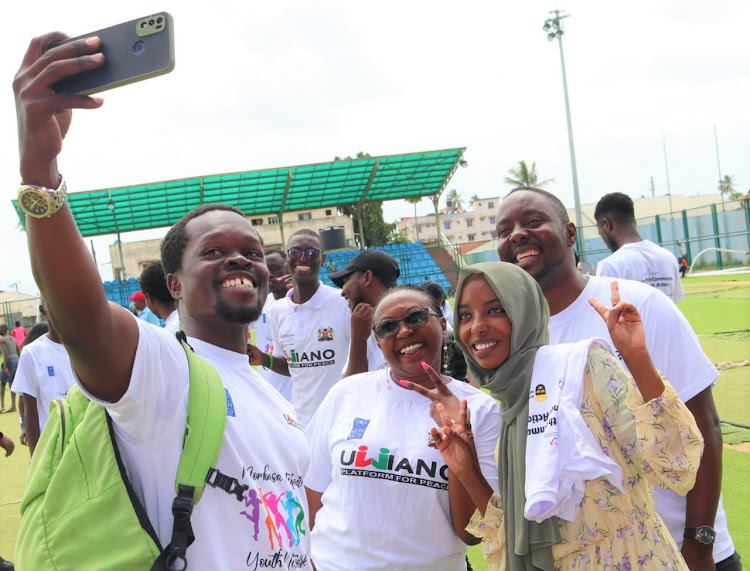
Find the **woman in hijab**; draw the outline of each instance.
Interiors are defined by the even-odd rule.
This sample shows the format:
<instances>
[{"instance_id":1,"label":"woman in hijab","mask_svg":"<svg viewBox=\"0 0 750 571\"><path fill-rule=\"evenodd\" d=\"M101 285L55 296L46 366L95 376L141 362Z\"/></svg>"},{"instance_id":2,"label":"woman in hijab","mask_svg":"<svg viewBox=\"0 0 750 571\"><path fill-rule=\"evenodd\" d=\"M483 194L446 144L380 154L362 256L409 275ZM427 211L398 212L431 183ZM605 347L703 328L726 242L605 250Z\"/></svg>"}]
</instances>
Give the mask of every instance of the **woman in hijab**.
<instances>
[{"instance_id":1,"label":"woman in hijab","mask_svg":"<svg viewBox=\"0 0 750 571\"><path fill-rule=\"evenodd\" d=\"M459 344L473 376L501 402L502 425L498 450L500 494L493 492L476 468L468 408L463 402L455 424L440 404L443 426L432 431L443 457L460 484L449 491L469 500L478 508L466 530L481 539L490 569L530 570L537 569L688 569L661 518L655 513L650 483L684 495L692 488L702 451L702 440L693 418L667 381L656 371L645 348L645 338L639 314L633 306L621 301L614 283L612 309L590 301L607 323L611 337L631 374L623 368L608 342L601 339L549 346L547 328L549 309L536 281L519 267L508 263L484 263L461 270L454 323Z\"/></svg>"}]
</instances>

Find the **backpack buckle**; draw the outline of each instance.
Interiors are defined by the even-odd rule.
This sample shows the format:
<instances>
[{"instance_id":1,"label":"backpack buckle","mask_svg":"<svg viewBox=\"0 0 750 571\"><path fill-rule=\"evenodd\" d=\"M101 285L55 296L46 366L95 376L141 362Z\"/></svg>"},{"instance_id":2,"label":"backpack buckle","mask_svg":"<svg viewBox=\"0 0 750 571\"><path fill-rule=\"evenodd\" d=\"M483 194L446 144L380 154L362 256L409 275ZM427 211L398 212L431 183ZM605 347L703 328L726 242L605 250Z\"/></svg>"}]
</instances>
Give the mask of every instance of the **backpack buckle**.
<instances>
[{"instance_id":1,"label":"backpack buckle","mask_svg":"<svg viewBox=\"0 0 750 571\"><path fill-rule=\"evenodd\" d=\"M242 501L244 493L249 487L247 484L240 485L237 479L226 475L222 473L217 469L211 468L208 473L205 482L212 487L217 487L223 490L227 493L237 497L238 501Z\"/></svg>"}]
</instances>

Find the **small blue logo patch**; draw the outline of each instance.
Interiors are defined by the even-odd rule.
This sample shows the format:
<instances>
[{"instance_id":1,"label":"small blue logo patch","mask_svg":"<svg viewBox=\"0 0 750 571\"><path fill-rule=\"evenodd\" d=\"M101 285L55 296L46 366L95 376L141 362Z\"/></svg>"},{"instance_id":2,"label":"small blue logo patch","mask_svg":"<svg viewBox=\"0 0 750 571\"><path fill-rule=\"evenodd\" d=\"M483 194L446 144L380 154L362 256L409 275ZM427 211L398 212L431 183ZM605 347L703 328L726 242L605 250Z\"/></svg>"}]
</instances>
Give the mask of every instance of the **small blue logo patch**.
<instances>
[{"instance_id":1,"label":"small blue logo patch","mask_svg":"<svg viewBox=\"0 0 750 571\"><path fill-rule=\"evenodd\" d=\"M54 367L55 366L47 366L48 376L53 377L55 376Z\"/></svg>"},{"instance_id":2,"label":"small blue logo patch","mask_svg":"<svg viewBox=\"0 0 750 571\"><path fill-rule=\"evenodd\" d=\"M361 439L364 435L364 433L370 421L369 419L355 418L353 422L353 426L350 434L347 439Z\"/></svg>"},{"instance_id":3,"label":"small blue logo patch","mask_svg":"<svg viewBox=\"0 0 750 571\"><path fill-rule=\"evenodd\" d=\"M228 390L225 388L226 399L227 403L227 416L236 417L232 399Z\"/></svg>"}]
</instances>

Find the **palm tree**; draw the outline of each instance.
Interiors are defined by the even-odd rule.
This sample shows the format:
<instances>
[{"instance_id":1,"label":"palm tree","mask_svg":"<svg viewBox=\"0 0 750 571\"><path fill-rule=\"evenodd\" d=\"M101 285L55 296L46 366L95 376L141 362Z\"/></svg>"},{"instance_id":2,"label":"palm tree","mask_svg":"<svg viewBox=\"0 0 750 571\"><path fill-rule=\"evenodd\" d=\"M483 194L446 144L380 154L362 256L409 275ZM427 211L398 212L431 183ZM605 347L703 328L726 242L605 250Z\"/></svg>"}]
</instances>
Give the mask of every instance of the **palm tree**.
<instances>
[{"instance_id":1,"label":"palm tree","mask_svg":"<svg viewBox=\"0 0 750 571\"><path fill-rule=\"evenodd\" d=\"M440 245L442 244L440 227L439 206L439 200L444 190L444 188L429 197L434 207L436 225L437 235L437 244Z\"/></svg>"},{"instance_id":2,"label":"palm tree","mask_svg":"<svg viewBox=\"0 0 750 571\"><path fill-rule=\"evenodd\" d=\"M508 174L504 182L514 187L529 186L540 188L549 183L554 182L554 179L539 180L535 162L533 162L531 168L529 169L525 161L520 160L517 167L509 169Z\"/></svg>"},{"instance_id":3,"label":"palm tree","mask_svg":"<svg viewBox=\"0 0 750 571\"><path fill-rule=\"evenodd\" d=\"M455 189L451 189L446 197L446 205L448 208L452 208L456 210L462 210L463 202L461 198L461 194Z\"/></svg>"},{"instance_id":4,"label":"palm tree","mask_svg":"<svg viewBox=\"0 0 750 571\"><path fill-rule=\"evenodd\" d=\"M479 200L479 197L477 193L474 193L470 198L470 203L473 203Z\"/></svg>"},{"instance_id":5,"label":"palm tree","mask_svg":"<svg viewBox=\"0 0 750 571\"><path fill-rule=\"evenodd\" d=\"M414 241L418 241L417 230L417 204L421 202L422 198L421 196L414 196L405 198L406 202L413 204L414 208L414 233L415 237Z\"/></svg>"},{"instance_id":6,"label":"palm tree","mask_svg":"<svg viewBox=\"0 0 750 571\"><path fill-rule=\"evenodd\" d=\"M722 197L722 201L726 197L731 200L739 197L739 192L737 192L734 186L734 176L726 175L719 181L718 189Z\"/></svg>"}]
</instances>

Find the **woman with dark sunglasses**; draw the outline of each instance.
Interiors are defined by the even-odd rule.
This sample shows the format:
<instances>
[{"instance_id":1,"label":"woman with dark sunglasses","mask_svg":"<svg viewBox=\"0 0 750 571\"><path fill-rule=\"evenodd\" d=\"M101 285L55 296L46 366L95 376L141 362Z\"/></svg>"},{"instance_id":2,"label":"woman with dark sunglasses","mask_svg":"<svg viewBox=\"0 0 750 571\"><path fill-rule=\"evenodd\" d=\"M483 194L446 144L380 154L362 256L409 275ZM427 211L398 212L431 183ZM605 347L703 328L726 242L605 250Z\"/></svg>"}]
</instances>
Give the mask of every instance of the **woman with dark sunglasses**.
<instances>
[{"instance_id":1,"label":"woman with dark sunglasses","mask_svg":"<svg viewBox=\"0 0 750 571\"><path fill-rule=\"evenodd\" d=\"M459 415L459 399L469 401L480 469L492 486L497 486L494 450L500 427L499 406L489 396L467 384L440 374L444 351L445 321L433 298L418 286L406 286L389 290L375 307L373 329L388 366L339 381L329 392L307 429L313 464L305 477L312 533L312 558L318 569L399 569L466 570L466 546L479 541L464 530L471 516L470 501L452 503L448 490L453 478L430 436L430 429L439 417L435 404L440 403L450 414Z\"/></svg>"}]
</instances>

